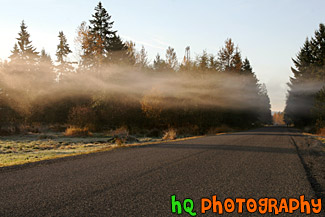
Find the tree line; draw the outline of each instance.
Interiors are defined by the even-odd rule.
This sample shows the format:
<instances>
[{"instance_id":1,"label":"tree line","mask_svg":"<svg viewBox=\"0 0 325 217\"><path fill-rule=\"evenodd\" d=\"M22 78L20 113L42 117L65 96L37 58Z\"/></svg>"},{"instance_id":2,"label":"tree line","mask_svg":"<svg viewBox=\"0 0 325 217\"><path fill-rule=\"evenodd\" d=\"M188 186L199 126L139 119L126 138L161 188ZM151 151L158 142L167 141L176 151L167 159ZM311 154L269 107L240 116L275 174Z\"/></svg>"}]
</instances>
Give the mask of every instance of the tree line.
<instances>
[{"instance_id":1,"label":"tree line","mask_svg":"<svg viewBox=\"0 0 325 217\"><path fill-rule=\"evenodd\" d=\"M325 128L325 25L320 23L319 28L315 32L313 37L307 38L297 55L293 60L294 66L292 70L294 76L290 78L290 82L288 83L289 89L287 97L285 112L285 121L289 124L293 124L298 127L308 129L312 131L318 131L323 128Z\"/></svg>"},{"instance_id":2,"label":"tree line","mask_svg":"<svg viewBox=\"0 0 325 217\"><path fill-rule=\"evenodd\" d=\"M125 126L132 131L138 131L142 129L163 129L172 128L192 130L198 133L206 133L209 129L226 125L230 127L241 128L247 128L272 122L269 99L265 85L259 82L247 58L243 59L240 51L231 39L227 39L221 50L215 55L209 54L205 51L194 59L190 59L190 47L187 46L183 61L179 62L175 51L172 47L168 47L164 58L158 54L151 65L149 61L145 47L137 52L134 42L122 40L117 31L113 29L113 20L100 1L89 22L82 22L77 31L76 42L78 49L76 61L72 61L68 57L72 52L64 32L60 31L58 35L58 42L55 61L43 48L40 53L33 45L26 23L22 21L17 39L8 61L1 63L0 91L1 127L24 125L49 125L87 127L93 130L115 129L121 126Z\"/></svg>"}]
</instances>

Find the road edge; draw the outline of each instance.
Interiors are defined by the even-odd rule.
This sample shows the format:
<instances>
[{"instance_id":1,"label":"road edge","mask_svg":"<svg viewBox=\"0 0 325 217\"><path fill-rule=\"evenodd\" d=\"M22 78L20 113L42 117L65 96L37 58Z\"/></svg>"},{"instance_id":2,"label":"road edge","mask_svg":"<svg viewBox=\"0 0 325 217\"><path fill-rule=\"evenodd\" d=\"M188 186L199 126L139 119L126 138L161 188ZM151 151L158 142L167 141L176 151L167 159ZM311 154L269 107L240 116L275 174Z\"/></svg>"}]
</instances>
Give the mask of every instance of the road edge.
<instances>
[{"instance_id":1,"label":"road edge","mask_svg":"<svg viewBox=\"0 0 325 217\"><path fill-rule=\"evenodd\" d=\"M313 190L317 199L321 199L322 203L323 216L325 216L325 210L324 212L325 202L325 193L323 193L325 189L324 188L325 186L322 186L317 180L314 175L313 171L310 167L306 162L304 156L307 154L302 150L300 149L294 138L294 136L290 136L290 139L294 146L295 146L297 153L297 154L304 169L307 177L307 179Z\"/></svg>"},{"instance_id":2,"label":"road edge","mask_svg":"<svg viewBox=\"0 0 325 217\"><path fill-rule=\"evenodd\" d=\"M137 143L133 144L117 145L107 147L95 150L84 152L70 154L54 156L53 157L45 158L39 160L5 166L0 167L0 172L7 172L29 168L38 166L47 165L54 163L80 159L88 156L106 153L107 152L114 151L123 148L133 148L145 146L169 143L188 140L200 138L207 136L205 135L201 135L203 136L198 136L186 137L173 140L159 141L153 142ZM226 133L218 134L215 135L221 135Z\"/></svg>"}]
</instances>

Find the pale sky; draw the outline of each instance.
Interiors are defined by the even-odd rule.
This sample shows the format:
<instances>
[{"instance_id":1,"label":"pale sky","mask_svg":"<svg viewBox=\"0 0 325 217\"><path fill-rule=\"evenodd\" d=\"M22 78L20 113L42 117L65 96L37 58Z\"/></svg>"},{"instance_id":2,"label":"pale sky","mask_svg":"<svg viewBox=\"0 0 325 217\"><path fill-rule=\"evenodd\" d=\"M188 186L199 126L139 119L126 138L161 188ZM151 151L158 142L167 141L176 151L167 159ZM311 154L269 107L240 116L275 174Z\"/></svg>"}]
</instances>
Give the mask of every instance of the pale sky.
<instances>
[{"instance_id":1,"label":"pale sky","mask_svg":"<svg viewBox=\"0 0 325 217\"><path fill-rule=\"evenodd\" d=\"M121 35L124 40L133 40L137 45L138 50L143 45L147 51L151 62L158 52L164 57L167 46L175 48L179 59L183 59L185 47L190 45L192 58L204 50L215 55L222 46L227 38L232 38L242 51L242 56L249 59L258 78L261 82L266 83L271 101L273 111L281 111L284 107L287 88L286 84L292 75L290 68L292 64L291 58L295 57L306 38L312 36L320 23L325 22L325 0L319 0L170 0L101 0L104 6L115 22L113 27ZM57 33L62 30L67 35L68 41L73 50L77 27L83 21L89 21L99 0L0 0L1 5L0 10L0 56L2 60L7 59L15 43L21 21L25 20L34 46L40 51L43 47L55 59L56 46L58 42Z\"/></svg>"}]
</instances>

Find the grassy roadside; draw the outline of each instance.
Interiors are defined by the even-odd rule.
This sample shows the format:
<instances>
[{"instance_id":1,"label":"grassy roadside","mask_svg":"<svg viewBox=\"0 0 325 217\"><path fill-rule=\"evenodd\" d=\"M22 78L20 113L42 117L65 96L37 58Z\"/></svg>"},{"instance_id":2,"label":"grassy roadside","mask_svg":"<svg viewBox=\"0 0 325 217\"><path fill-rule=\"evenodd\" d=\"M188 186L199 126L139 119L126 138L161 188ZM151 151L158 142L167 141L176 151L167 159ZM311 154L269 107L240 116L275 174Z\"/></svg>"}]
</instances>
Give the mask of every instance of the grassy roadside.
<instances>
[{"instance_id":1,"label":"grassy roadside","mask_svg":"<svg viewBox=\"0 0 325 217\"><path fill-rule=\"evenodd\" d=\"M133 136L125 136L132 140L125 139L123 142L123 136L128 135L128 131L124 129L119 129L113 132L109 135L101 133L95 133L90 136L79 137L73 136L68 136L61 133L48 132L44 133L29 133L22 135L17 135L2 137L0 137L0 168L47 160L62 158L66 157L82 155L100 152L108 151L119 148L142 146L163 143L180 141L198 138L206 136L210 136L234 133L239 131L228 127L214 128L205 135L193 136L190 134L181 134L183 137L176 138L176 132L174 136L171 130L162 137L148 137L141 135L137 137ZM241 131L249 129L242 129ZM120 135L117 138L116 135Z\"/></svg>"},{"instance_id":2,"label":"grassy roadside","mask_svg":"<svg viewBox=\"0 0 325 217\"><path fill-rule=\"evenodd\" d=\"M325 140L324 136L317 135L308 133L301 133L305 136L301 137L296 137L292 138L292 140L297 149L299 157L306 172L307 177L315 193L315 197L322 199L322 206L325 206L325 178L324 174L325 168Z\"/></svg>"},{"instance_id":3,"label":"grassy roadside","mask_svg":"<svg viewBox=\"0 0 325 217\"><path fill-rule=\"evenodd\" d=\"M325 136L323 136L316 134L306 133L304 133L302 134L310 138L317 140L321 142L325 145Z\"/></svg>"},{"instance_id":4,"label":"grassy roadside","mask_svg":"<svg viewBox=\"0 0 325 217\"><path fill-rule=\"evenodd\" d=\"M99 152L109 151L118 148L132 147L179 141L180 141L203 137L203 136L186 137L172 140L167 140L148 138L139 139L139 142L118 145L107 142L107 138L61 138L41 139L34 136L29 137L10 137L0 140L0 167L4 167L18 165L40 161L60 158L72 156L89 154Z\"/></svg>"}]
</instances>

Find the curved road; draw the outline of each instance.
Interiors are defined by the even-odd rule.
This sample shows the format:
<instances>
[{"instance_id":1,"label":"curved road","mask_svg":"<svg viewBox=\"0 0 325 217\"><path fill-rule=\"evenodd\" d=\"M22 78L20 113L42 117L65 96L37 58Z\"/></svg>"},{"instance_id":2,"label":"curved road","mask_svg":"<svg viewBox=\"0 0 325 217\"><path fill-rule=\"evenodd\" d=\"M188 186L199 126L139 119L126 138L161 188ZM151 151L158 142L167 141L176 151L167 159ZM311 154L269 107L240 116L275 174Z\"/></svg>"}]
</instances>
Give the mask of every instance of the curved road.
<instances>
[{"instance_id":1,"label":"curved road","mask_svg":"<svg viewBox=\"0 0 325 217\"><path fill-rule=\"evenodd\" d=\"M298 197L303 194L309 199L316 197L307 178L306 173L292 141L302 135L290 132L286 128L276 127L270 127L244 132L206 137L184 141L130 148L126 148L105 152L38 163L27 166L10 168L0 170L0 216L147 216L179 216L171 213L170 196L175 194L177 199L193 198L195 206L194 208L200 217L200 198L217 195L220 200L230 197L256 198L267 197L281 198ZM204 216L218 216L209 210ZM258 216L258 213L250 214L244 212L243 216ZM225 216L235 216L240 214L233 213ZM300 214L295 212L294 217Z\"/></svg>"}]
</instances>

